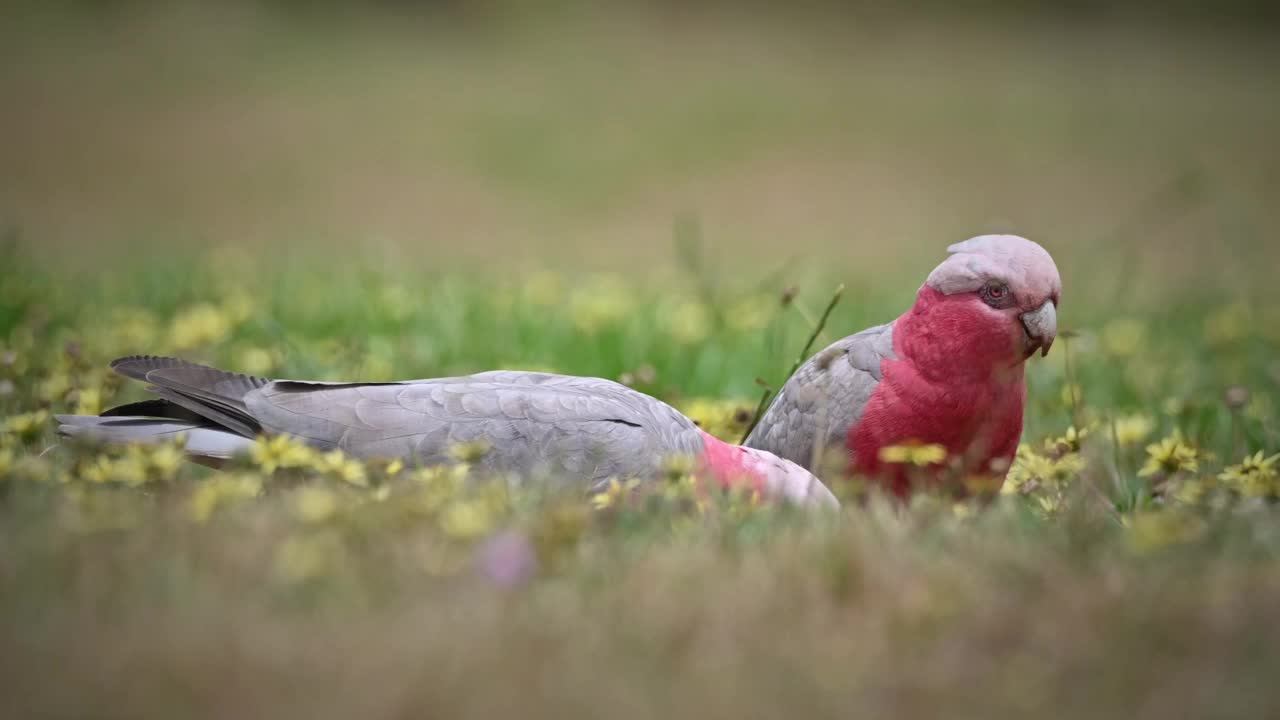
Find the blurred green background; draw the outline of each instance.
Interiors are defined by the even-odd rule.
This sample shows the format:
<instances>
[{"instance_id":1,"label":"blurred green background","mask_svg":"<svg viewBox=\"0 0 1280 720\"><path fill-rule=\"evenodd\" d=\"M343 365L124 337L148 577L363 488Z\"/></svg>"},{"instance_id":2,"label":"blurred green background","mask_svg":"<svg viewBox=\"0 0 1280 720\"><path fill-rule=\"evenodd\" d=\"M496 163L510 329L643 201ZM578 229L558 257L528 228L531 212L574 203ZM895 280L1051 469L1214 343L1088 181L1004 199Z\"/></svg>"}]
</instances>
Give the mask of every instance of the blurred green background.
<instances>
[{"instance_id":1,"label":"blurred green background","mask_svg":"<svg viewBox=\"0 0 1280 720\"><path fill-rule=\"evenodd\" d=\"M457 0L450 2L28 2L0 12L0 717L639 717L847 717L851 708L884 717L1278 717L1280 565L1280 317L1278 16L1273 3L936 1L906 9L869 2L726 3ZM93 413L144 394L105 369L117 354L163 352L270 377L382 380L516 367L620 378L735 440L766 384L780 384L838 281L848 286L819 344L900 314L948 244L987 231L1017 231L1045 244L1063 272L1062 335L1051 356L1031 362L1024 445L1003 496L986 510L920 495L909 507L851 503L830 519L726 506L704 515L680 498L618 514L518 493L490 508L491 484L452 487L374 467L365 486L319 471L205 473L178 464L174 449L107 455L54 443L51 412ZM511 530L537 547L536 576L524 593L497 592L474 563L487 533Z\"/></svg>"},{"instance_id":2,"label":"blurred green background","mask_svg":"<svg viewBox=\"0 0 1280 720\"><path fill-rule=\"evenodd\" d=\"M896 276L917 284L949 243L987 230L1016 230L1048 245L1066 274L1068 308L1085 278L1124 284L1135 297L1149 284L1237 285L1261 259L1274 260L1280 177L1277 25L1267 3L1086 3L1068 12L1055 3L999 2L932 3L911 11L867 3L720 3L457 0L425 3L11 3L0 33L0 220L19 231L25 246L65 264L137 259L136 249L168 255L185 248L233 245L380 258L435 271L464 266L660 268L674 260L670 239L675 218L697 216L715 261L750 274L794 261L839 271L853 282Z\"/></svg>"}]
</instances>

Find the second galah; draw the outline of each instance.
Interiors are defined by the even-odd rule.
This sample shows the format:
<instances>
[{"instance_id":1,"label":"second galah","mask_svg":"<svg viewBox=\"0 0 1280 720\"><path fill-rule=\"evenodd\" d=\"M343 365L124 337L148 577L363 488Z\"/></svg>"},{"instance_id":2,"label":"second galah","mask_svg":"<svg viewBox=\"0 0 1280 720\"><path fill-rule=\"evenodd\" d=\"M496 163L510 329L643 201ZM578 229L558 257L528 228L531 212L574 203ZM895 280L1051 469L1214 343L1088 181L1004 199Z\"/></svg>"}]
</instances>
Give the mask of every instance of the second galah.
<instances>
[{"instance_id":1,"label":"second galah","mask_svg":"<svg viewBox=\"0 0 1280 720\"><path fill-rule=\"evenodd\" d=\"M874 327L837 341L811 358L788 380L745 443L749 447L767 450L811 470L835 455L842 471L881 481L888 490L904 497L916 481L933 482L946 473L953 477L981 476L1001 482L1016 452L1022 432L1025 399L1024 362L1037 352L1047 354L1056 336L1061 283L1053 258L1039 244L1015 235L985 235L948 247L950 256L929 274L912 307L891 323ZM886 457L883 449L914 444L942 446L949 457L925 470Z\"/></svg>"}]
</instances>

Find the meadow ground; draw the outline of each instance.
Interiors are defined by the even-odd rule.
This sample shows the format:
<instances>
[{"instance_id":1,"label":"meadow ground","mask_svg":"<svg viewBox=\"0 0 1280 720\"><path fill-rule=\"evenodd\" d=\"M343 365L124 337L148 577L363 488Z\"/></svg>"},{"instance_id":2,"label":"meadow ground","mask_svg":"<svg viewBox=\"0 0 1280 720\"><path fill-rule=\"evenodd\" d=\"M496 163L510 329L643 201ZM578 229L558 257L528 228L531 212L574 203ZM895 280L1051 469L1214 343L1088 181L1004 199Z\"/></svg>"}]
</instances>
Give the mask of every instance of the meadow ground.
<instances>
[{"instance_id":1,"label":"meadow ground","mask_svg":"<svg viewBox=\"0 0 1280 720\"><path fill-rule=\"evenodd\" d=\"M0 251L0 700L4 717L434 717L529 716L1268 717L1280 712L1280 515L1280 292L1275 285L1278 163L1271 136L1280 116L1259 28L1204 31L1109 25L919 23L879 15L850 23L634 12L503 22L467 16L448 26L355 19L338 27L252 12L185 12L74 21L34 13L4 38L0 88L17 111L0 113L0 209L14 224ZM241 466L220 474L183 463L174 447L112 451L53 445L51 412L93 412L143 395L104 370L115 355L167 352L243 371L283 377L380 380L522 367L622 379L683 409L719 436L737 439L764 383L778 386L837 283L847 287L818 344L900 314L948 242L1006 227L1039 239L1056 255L1064 277L1063 335L1048 358L1031 362L1025 443L1002 493L987 506L924 494L904 508L833 481L846 506L836 515L809 515L691 491L680 472L646 491L587 502L571 489L531 490L446 471L361 463L266 442Z\"/></svg>"}]
</instances>

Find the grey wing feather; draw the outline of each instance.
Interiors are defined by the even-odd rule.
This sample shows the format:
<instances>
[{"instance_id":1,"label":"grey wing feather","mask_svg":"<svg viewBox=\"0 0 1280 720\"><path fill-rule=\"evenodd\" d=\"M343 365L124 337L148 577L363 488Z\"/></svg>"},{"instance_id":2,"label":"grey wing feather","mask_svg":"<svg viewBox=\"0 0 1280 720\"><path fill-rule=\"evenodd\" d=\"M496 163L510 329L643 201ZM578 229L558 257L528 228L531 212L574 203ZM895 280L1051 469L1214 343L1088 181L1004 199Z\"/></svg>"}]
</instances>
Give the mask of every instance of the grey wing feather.
<instances>
[{"instance_id":1,"label":"grey wing feather","mask_svg":"<svg viewBox=\"0 0 1280 720\"><path fill-rule=\"evenodd\" d=\"M842 444L849 429L857 423L869 399L882 377L881 364L884 359L894 359L891 324L871 328L837 341L808 360L785 384L744 444L749 447L770 451L813 472L816 458L828 447Z\"/></svg>"},{"instance_id":2,"label":"grey wing feather","mask_svg":"<svg viewBox=\"0 0 1280 720\"><path fill-rule=\"evenodd\" d=\"M271 381L265 378L225 371L175 358L155 356L129 356L114 360L110 366L116 373L162 386L169 383L157 381L167 378L211 396L222 402L231 404L243 410L242 398L247 392L261 387Z\"/></svg>"},{"instance_id":3,"label":"grey wing feather","mask_svg":"<svg viewBox=\"0 0 1280 720\"><path fill-rule=\"evenodd\" d=\"M277 381L246 395L247 409L266 430L301 436L318 447L339 448L358 457L403 457L430 464L446 461L452 445L485 440L492 446L480 464L486 470L525 474L538 471L595 479L651 473L665 454L698 452L702 443L695 424L662 402L618 384L600 379L498 371L472 376L387 384L355 384L323 385L292 381Z\"/></svg>"},{"instance_id":4,"label":"grey wing feather","mask_svg":"<svg viewBox=\"0 0 1280 720\"><path fill-rule=\"evenodd\" d=\"M228 409L217 403L209 402L180 391L158 386L149 386L148 390L174 406L182 409L201 418L205 421L214 423L244 437L252 437L260 431L260 426L244 413Z\"/></svg>"},{"instance_id":5,"label":"grey wing feather","mask_svg":"<svg viewBox=\"0 0 1280 720\"><path fill-rule=\"evenodd\" d=\"M227 431L248 438L262 431L295 435L320 448L339 448L358 457L398 457L429 464L447 461L452 445L484 439L493 447L480 463L484 470L529 474L540 469L558 475L587 476L597 483L610 478L650 475L666 455L700 453L703 441L695 424L666 404L613 381L533 372L495 371L470 376L391 383L333 383L267 379L223 371L174 358L132 355L112 362L112 369L123 375L151 383L151 391L163 399L121 408L117 411L218 425L207 433ZM148 433L167 425L146 425Z\"/></svg>"},{"instance_id":6,"label":"grey wing feather","mask_svg":"<svg viewBox=\"0 0 1280 720\"><path fill-rule=\"evenodd\" d=\"M142 355L119 358L111 363L111 368L119 374L151 383L150 390L164 399L195 414L213 421L241 435L252 436L261 429L248 412L243 399L246 394L266 385L269 381L263 378L224 371L175 358Z\"/></svg>"},{"instance_id":7,"label":"grey wing feather","mask_svg":"<svg viewBox=\"0 0 1280 720\"><path fill-rule=\"evenodd\" d=\"M146 380L146 374L152 370L179 367L192 367L198 365L181 359L169 357L146 355L134 355L117 358L110 363L110 368L118 374L137 380Z\"/></svg>"}]
</instances>

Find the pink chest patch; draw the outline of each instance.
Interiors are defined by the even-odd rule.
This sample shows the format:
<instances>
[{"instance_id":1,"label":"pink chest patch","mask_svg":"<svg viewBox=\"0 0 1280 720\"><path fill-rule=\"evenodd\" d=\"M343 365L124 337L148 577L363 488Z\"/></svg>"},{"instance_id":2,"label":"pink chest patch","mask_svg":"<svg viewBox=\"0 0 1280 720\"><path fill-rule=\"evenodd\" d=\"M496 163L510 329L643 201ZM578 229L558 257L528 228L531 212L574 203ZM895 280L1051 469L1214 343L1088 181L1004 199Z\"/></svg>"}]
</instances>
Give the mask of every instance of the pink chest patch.
<instances>
[{"instance_id":1,"label":"pink chest patch","mask_svg":"<svg viewBox=\"0 0 1280 720\"><path fill-rule=\"evenodd\" d=\"M883 379L870 398L860 419L849 431L846 442L851 455L851 469L858 474L883 481L894 494L904 497L911 492L913 481L936 482L944 467L919 468L908 464L881 462L880 451L886 447L917 443L942 445L947 451L949 463L959 459L961 474L982 473L1002 478L1021 438L1025 390L1020 367L1015 377L1006 377L1003 382L976 382L969 380L951 383L926 380L908 361L887 360L882 363Z\"/></svg>"},{"instance_id":2,"label":"pink chest patch","mask_svg":"<svg viewBox=\"0 0 1280 720\"><path fill-rule=\"evenodd\" d=\"M765 479L755 467L753 458L741 447L727 443L701 430L704 447L701 468L704 474L713 478L723 487L728 488L749 482L754 489L763 490Z\"/></svg>"}]
</instances>

